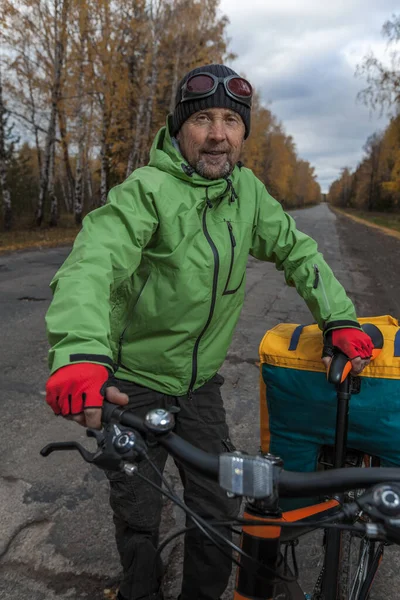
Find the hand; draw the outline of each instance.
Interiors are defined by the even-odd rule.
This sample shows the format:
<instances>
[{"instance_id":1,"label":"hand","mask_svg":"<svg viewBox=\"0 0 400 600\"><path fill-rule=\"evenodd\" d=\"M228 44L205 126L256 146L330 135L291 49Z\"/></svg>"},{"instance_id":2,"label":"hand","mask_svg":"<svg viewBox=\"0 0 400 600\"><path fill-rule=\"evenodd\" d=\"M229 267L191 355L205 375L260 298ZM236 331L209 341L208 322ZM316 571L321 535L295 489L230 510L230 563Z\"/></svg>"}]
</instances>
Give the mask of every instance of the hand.
<instances>
[{"instance_id":1,"label":"hand","mask_svg":"<svg viewBox=\"0 0 400 600\"><path fill-rule=\"evenodd\" d=\"M370 359L361 359L361 357L356 357L356 358L350 361L352 365L351 375L359 375L364 369L364 368L370 364ZM332 359L332 357L331 357L326 356L321 359L324 364L327 372Z\"/></svg>"},{"instance_id":2,"label":"hand","mask_svg":"<svg viewBox=\"0 0 400 600\"><path fill-rule=\"evenodd\" d=\"M324 338L324 347L322 360L327 370L328 369L333 355L334 348L338 349L349 358L352 364L351 374L356 375L361 373L365 367L369 365L372 353L374 347L371 338L363 330L356 328L342 328L329 331Z\"/></svg>"},{"instance_id":3,"label":"hand","mask_svg":"<svg viewBox=\"0 0 400 600\"><path fill-rule=\"evenodd\" d=\"M79 363L72 365L68 365L57 370L49 379L46 386L46 400L56 414L60 414L66 418L75 421L83 426L100 429L103 400L105 396L108 401L120 405L126 405L129 399L127 395L122 393L114 386L107 387L107 381L109 377L109 371L103 366L90 363Z\"/></svg>"},{"instance_id":4,"label":"hand","mask_svg":"<svg viewBox=\"0 0 400 600\"><path fill-rule=\"evenodd\" d=\"M101 429L101 423L102 409L98 408L85 408L82 414L67 416L66 418L72 420L85 427L97 429ZM129 400L128 395L119 391L119 389L115 386L110 386L105 389L105 398L108 402L123 406L127 404Z\"/></svg>"}]
</instances>

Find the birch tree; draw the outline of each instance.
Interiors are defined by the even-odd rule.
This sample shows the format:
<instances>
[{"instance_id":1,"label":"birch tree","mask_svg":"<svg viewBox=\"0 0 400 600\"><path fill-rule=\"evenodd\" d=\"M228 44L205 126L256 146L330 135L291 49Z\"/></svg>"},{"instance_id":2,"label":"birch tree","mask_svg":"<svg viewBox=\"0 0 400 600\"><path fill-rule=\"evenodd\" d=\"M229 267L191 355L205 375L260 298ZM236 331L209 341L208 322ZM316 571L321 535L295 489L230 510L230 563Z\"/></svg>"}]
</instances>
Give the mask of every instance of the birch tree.
<instances>
[{"instance_id":1,"label":"birch tree","mask_svg":"<svg viewBox=\"0 0 400 600\"><path fill-rule=\"evenodd\" d=\"M12 223L12 211L11 196L7 181L7 161L6 138L5 140L6 132L6 127L7 121L6 117L7 113L3 98L2 76L1 65L0 66L0 184L3 201L3 225L5 230L10 230Z\"/></svg>"},{"instance_id":2,"label":"birch tree","mask_svg":"<svg viewBox=\"0 0 400 600\"><path fill-rule=\"evenodd\" d=\"M109 0L98 0L97 4L91 4L91 26L88 41L89 60L92 72L94 91L94 95L98 104L100 157L101 165L100 198L100 205L105 204L109 187L112 142L111 133L119 100L117 93L118 83L125 72L122 57L118 51L120 42L119 30L123 25L121 17L118 13L119 4L112 5Z\"/></svg>"},{"instance_id":3,"label":"birch tree","mask_svg":"<svg viewBox=\"0 0 400 600\"><path fill-rule=\"evenodd\" d=\"M44 99L43 88L39 83L40 79L45 79L42 59L36 43L38 29L35 24L35 20L30 14L17 10L9 1L6 5L6 16L1 33L2 42L7 50L5 61L9 71L12 75L6 83L6 90L9 100L9 112L21 125L23 129L27 128L33 135L39 168L41 168L41 159L40 136L46 132L46 124L43 116L46 111L46 103Z\"/></svg>"},{"instance_id":4,"label":"birch tree","mask_svg":"<svg viewBox=\"0 0 400 600\"><path fill-rule=\"evenodd\" d=\"M146 154L149 143L150 129L153 113L153 107L155 98L159 73L159 49L161 40L161 36L164 25L163 19L164 19L163 0L150 0L148 9L150 46L148 75L146 85L144 92L145 96L145 108L143 134L143 142L141 145L141 151L138 161L139 164L144 164Z\"/></svg>"},{"instance_id":5,"label":"birch tree","mask_svg":"<svg viewBox=\"0 0 400 600\"><path fill-rule=\"evenodd\" d=\"M366 78L367 82L367 87L359 93L358 98L368 105L374 110L378 109L381 113L392 108L396 110L400 109L400 15L393 15L392 19L385 22L382 29L383 36L388 40L389 60L390 64L385 64L371 53L365 56L361 64L357 66L356 74Z\"/></svg>"},{"instance_id":6,"label":"birch tree","mask_svg":"<svg viewBox=\"0 0 400 600\"><path fill-rule=\"evenodd\" d=\"M85 62L87 58L88 11L86 0L81 0L77 3L78 39L76 49L76 61L78 65L77 83L76 90L77 95L75 113L77 150L75 176L74 211L75 223L80 224L82 220L83 204L84 178L83 180L84 170L85 139L86 131L84 113L84 105L85 99L84 95L85 79Z\"/></svg>"},{"instance_id":7,"label":"birch tree","mask_svg":"<svg viewBox=\"0 0 400 600\"><path fill-rule=\"evenodd\" d=\"M67 22L69 7L69 0L53 0L54 51L53 74L51 89L51 104L48 130L46 136L38 202L36 212L36 223L39 227L43 220L44 214L43 207L46 193L48 189L49 179L54 176L50 173L51 157L55 142L58 107L60 96L61 80L65 53L67 26ZM52 221L52 225L56 224Z\"/></svg>"}]
</instances>

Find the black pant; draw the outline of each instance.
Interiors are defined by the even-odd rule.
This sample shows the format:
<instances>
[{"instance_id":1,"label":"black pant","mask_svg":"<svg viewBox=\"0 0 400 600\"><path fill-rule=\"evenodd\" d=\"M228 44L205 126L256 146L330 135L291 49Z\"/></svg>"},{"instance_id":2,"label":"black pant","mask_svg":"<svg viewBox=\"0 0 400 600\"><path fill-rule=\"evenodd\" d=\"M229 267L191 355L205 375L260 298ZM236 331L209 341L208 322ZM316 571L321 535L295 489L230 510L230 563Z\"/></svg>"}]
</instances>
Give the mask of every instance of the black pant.
<instances>
[{"instance_id":1,"label":"black pant","mask_svg":"<svg viewBox=\"0 0 400 600\"><path fill-rule=\"evenodd\" d=\"M162 495L151 486L136 476L131 477L116 472L108 473L111 488L110 503L113 510L117 545L124 573L119 592L128 600L156 598L161 583L162 567L160 559L155 565L155 558L162 507ZM177 406L180 410L176 415L175 433L196 446L208 452L217 454L234 449L230 438L220 391L224 378L218 374L194 392L190 401L186 395L178 397L166 395L126 381L116 380L112 383L129 395L129 409L143 418L147 412L153 408ZM231 560L225 556L196 528L186 533L185 538L182 592L180 600L217 600L226 588L232 568ZM226 493L215 483L177 463L184 488L184 499L187 506L203 517L213 517L217 519L233 519L239 514L241 500L227 498ZM149 450L152 459L162 472L168 454L162 447L154 447ZM139 464L139 472L159 485L161 481L146 460ZM225 528L219 530L231 540L231 532Z\"/></svg>"}]
</instances>

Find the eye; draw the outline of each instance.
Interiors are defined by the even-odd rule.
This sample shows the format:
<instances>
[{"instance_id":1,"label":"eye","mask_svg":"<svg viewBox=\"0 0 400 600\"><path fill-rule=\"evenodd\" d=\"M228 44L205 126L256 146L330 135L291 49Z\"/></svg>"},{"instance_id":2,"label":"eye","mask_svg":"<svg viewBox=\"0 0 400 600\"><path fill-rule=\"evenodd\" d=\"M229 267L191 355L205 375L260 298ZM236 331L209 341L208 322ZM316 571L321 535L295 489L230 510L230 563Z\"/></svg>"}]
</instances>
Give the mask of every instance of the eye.
<instances>
[{"instance_id":1,"label":"eye","mask_svg":"<svg viewBox=\"0 0 400 600\"><path fill-rule=\"evenodd\" d=\"M196 116L196 121L199 122L205 122L209 121L209 118L207 114L205 113L201 113Z\"/></svg>"},{"instance_id":2,"label":"eye","mask_svg":"<svg viewBox=\"0 0 400 600\"><path fill-rule=\"evenodd\" d=\"M228 118L227 116L226 120L229 124L233 124L234 125L239 124L239 118L234 115L228 115Z\"/></svg>"}]
</instances>

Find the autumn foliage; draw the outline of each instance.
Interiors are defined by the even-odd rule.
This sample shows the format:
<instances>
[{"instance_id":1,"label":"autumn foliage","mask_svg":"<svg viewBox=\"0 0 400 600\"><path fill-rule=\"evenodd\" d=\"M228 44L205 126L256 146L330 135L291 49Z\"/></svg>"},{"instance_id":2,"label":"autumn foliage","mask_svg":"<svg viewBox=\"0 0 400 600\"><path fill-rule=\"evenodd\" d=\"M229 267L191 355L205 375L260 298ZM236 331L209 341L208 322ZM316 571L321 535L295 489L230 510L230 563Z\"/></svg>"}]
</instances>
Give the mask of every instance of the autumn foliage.
<instances>
[{"instance_id":1,"label":"autumn foliage","mask_svg":"<svg viewBox=\"0 0 400 600\"><path fill-rule=\"evenodd\" d=\"M373 109L382 112L386 109L392 116L386 129L369 137L364 147L365 156L352 174L348 167L342 169L340 177L332 183L328 195L328 201L337 206L371 211L400 212L400 16L393 15L392 19L386 22L383 27L383 34L388 40L391 60L389 67L369 53L358 68L357 73L366 78L367 86L359 95L360 99Z\"/></svg>"},{"instance_id":2,"label":"autumn foliage","mask_svg":"<svg viewBox=\"0 0 400 600\"><path fill-rule=\"evenodd\" d=\"M88 211L106 202L108 190L146 162L153 137L173 107L177 84L184 73L195 66L215 62L227 62L235 57L229 53L226 35L227 18L218 14L218 0L3 0L0 40L5 51L0 69L0 122L0 196L3 202L2 226L8 228L22 220L55 226L63 214L72 214L77 225ZM246 144L243 160L266 184L270 192L287 207L319 202L320 191L313 168L297 156L293 139L287 135L272 113L256 98L252 121L252 133ZM15 144L5 125L11 117L20 133L19 143Z\"/></svg>"},{"instance_id":3,"label":"autumn foliage","mask_svg":"<svg viewBox=\"0 0 400 600\"><path fill-rule=\"evenodd\" d=\"M343 169L339 178L333 182L329 190L328 201L337 206L364 209L371 211L400 211L400 116L393 118L385 131L381 134L375 134L369 138L364 148L365 156L353 173L347 168Z\"/></svg>"}]
</instances>

